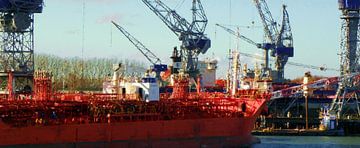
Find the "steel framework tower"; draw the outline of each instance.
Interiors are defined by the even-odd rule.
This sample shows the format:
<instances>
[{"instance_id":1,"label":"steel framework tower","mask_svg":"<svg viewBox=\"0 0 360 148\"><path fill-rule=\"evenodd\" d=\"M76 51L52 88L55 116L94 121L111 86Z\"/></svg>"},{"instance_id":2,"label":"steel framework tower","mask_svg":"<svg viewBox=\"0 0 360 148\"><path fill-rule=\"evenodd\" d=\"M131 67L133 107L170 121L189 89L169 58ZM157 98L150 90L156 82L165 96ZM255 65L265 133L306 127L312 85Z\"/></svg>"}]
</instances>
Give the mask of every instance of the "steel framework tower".
<instances>
[{"instance_id":1,"label":"steel framework tower","mask_svg":"<svg viewBox=\"0 0 360 148\"><path fill-rule=\"evenodd\" d=\"M358 92L359 88L359 78L357 74L359 71L359 41L359 26L360 4L360 0L339 0L338 2L340 11L342 12L341 20L342 18L342 30L340 51L340 65L341 75L342 79L339 85L336 96L330 109L331 113L337 115L338 118L342 118L346 116L355 115L360 116L359 103L359 94Z\"/></svg>"},{"instance_id":2,"label":"steel framework tower","mask_svg":"<svg viewBox=\"0 0 360 148\"><path fill-rule=\"evenodd\" d=\"M1 38L0 47L0 77L2 80L2 82L10 81L14 81L13 85L13 89L19 91L31 91L31 87L33 83L34 69L34 13L41 13L43 6L43 0L2 0L0 3L0 40ZM13 80L7 80L9 72L13 74ZM4 89L4 82L1 87Z\"/></svg>"}]
</instances>

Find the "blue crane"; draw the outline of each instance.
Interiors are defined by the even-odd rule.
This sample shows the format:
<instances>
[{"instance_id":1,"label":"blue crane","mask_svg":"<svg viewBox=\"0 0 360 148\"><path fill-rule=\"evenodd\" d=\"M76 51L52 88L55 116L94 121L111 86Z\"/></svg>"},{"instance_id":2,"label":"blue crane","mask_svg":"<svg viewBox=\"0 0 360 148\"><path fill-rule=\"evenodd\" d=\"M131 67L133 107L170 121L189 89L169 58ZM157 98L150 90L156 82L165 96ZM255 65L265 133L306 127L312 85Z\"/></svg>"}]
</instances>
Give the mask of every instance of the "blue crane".
<instances>
[{"instance_id":1,"label":"blue crane","mask_svg":"<svg viewBox=\"0 0 360 148\"><path fill-rule=\"evenodd\" d=\"M293 57L294 55L294 51L292 34L290 24L289 17L285 4L283 7L283 21L280 28L280 32L277 27L277 23L274 20L265 0L253 0L258 11L264 27L264 30L267 42L271 44L272 45L272 49L271 56L276 58L275 66L277 73L276 77L275 78L275 82L284 82L284 68L287 62L289 57Z\"/></svg>"},{"instance_id":2,"label":"blue crane","mask_svg":"<svg viewBox=\"0 0 360 148\"><path fill-rule=\"evenodd\" d=\"M160 59L150 50L138 40L134 37L122 27L116 23L112 21L113 24L117 27L120 32L122 32L125 37L141 52L149 62L153 64L152 70L156 72L156 76L160 81L160 73L167 70L167 65L161 64L162 63Z\"/></svg>"},{"instance_id":3,"label":"blue crane","mask_svg":"<svg viewBox=\"0 0 360 148\"><path fill-rule=\"evenodd\" d=\"M211 45L211 40L204 34L208 21L203 8L200 0L193 0L192 5L192 22L187 21L186 19L182 17L174 10L169 7L159 0L142 0L144 4L160 18L165 24L179 39L182 43L181 48L183 68L191 77L196 77L199 71L197 67L198 63L198 56L200 53L205 54Z\"/></svg>"}]
</instances>

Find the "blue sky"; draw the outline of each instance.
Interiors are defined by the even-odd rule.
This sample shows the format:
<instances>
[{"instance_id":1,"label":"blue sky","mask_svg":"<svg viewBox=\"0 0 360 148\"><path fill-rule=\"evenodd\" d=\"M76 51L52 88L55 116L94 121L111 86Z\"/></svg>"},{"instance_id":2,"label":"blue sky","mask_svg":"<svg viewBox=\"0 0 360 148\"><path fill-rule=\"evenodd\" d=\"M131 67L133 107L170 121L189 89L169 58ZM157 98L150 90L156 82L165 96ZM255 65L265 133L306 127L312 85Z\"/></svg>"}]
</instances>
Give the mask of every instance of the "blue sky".
<instances>
[{"instance_id":1,"label":"blue sky","mask_svg":"<svg viewBox=\"0 0 360 148\"><path fill-rule=\"evenodd\" d=\"M45 9L42 14L36 14L35 43L35 53L45 53L67 57L82 56L82 30L83 22L85 26L84 57L95 57L126 58L138 60L148 63L132 44L109 22L112 20L116 21L142 42L162 59L166 62L170 62L169 57L174 46L180 45L180 43L175 35L161 22L159 18L144 5L141 0L45 0ZM268 0L268 4L275 20L281 22L281 5L284 4L288 5L288 11L290 16L294 39L295 57L289 59L289 61L307 64L325 66L333 68L339 68L339 58L337 54L339 52L340 20L340 12L337 7L337 0ZM203 5L209 20L209 22L206 33L212 40L212 48L208 51L207 55L201 55L200 58L210 57L214 57L220 60L220 64L219 75L222 76L226 67L228 48L235 48L238 43L240 52L262 55L262 51L253 46L241 41L237 43L236 39L232 37L224 31L219 28L215 27L215 23L236 25L252 27L241 27L240 32L244 35L256 41L263 42L263 31L259 16L255 7L251 0L202 0ZM189 14L192 0L163 0L163 2L174 8L182 15L190 20L191 15ZM285 72L285 76L291 78L301 76L309 69L287 65ZM320 75L330 76L339 74L337 72L327 71L326 72L311 70L313 74ZM240 59L249 65L254 65L256 60L244 57ZM85 1L85 17L83 17L83 2ZM255 22L254 26L250 22Z\"/></svg>"}]
</instances>

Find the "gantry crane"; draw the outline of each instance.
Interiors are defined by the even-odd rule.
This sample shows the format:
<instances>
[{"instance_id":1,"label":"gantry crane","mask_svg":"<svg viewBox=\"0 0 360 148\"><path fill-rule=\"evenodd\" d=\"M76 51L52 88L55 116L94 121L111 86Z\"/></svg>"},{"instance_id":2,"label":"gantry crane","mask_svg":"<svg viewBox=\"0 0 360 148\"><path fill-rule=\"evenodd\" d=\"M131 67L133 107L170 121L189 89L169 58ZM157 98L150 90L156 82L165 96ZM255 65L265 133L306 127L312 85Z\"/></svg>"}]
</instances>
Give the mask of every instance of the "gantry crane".
<instances>
[{"instance_id":1,"label":"gantry crane","mask_svg":"<svg viewBox=\"0 0 360 148\"><path fill-rule=\"evenodd\" d=\"M167 70L167 65L163 64L162 63L160 59L150 50L138 40L134 37L122 27L116 23L112 21L113 24L117 27L120 32L122 32L125 37L141 52L149 62L153 64L153 65L151 68L151 70L156 72L156 76L160 81L160 73Z\"/></svg>"},{"instance_id":2,"label":"gantry crane","mask_svg":"<svg viewBox=\"0 0 360 148\"><path fill-rule=\"evenodd\" d=\"M276 58L275 66L277 73L276 79L275 82L283 82L284 80L284 68L287 62L289 57L294 57L293 39L290 25L289 16L285 5L283 5L283 19L281 27L279 32L277 25L273 18L265 0L253 0L258 11L264 27L265 37L266 35L267 42L271 44L272 49L271 56Z\"/></svg>"},{"instance_id":3,"label":"gantry crane","mask_svg":"<svg viewBox=\"0 0 360 148\"><path fill-rule=\"evenodd\" d=\"M169 7L159 0L142 0L144 4L160 18L171 31L173 31L182 43L181 48L183 68L192 78L196 77L199 71L197 67L198 63L198 56L200 53L205 54L210 47L211 43L210 39L205 36L204 32L206 28L208 21L203 8L200 0L193 0L192 5L192 22L187 21L186 19L182 17L174 10Z\"/></svg>"}]
</instances>

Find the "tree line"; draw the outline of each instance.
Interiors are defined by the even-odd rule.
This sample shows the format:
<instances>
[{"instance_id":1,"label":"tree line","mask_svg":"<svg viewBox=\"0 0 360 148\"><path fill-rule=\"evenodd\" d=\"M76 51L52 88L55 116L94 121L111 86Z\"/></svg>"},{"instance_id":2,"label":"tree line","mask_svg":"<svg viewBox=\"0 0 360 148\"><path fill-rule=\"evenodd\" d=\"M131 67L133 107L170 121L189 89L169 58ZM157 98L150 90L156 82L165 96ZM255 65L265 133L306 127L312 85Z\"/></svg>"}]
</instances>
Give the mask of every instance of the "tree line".
<instances>
[{"instance_id":1,"label":"tree line","mask_svg":"<svg viewBox=\"0 0 360 148\"><path fill-rule=\"evenodd\" d=\"M65 57L65 58L53 55L41 54L35 56L35 70L45 70L51 72L52 76L53 86L55 90L76 91L83 91L87 90L92 91L98 91L102 90L102 84L107 77L111 77L113 73L113 64L122 64L122 72L126 75L140 75L145 72L146 68L144 63L132 60L127 59L107 58L90 58L84 59L77 57Z\"/></svg>"}]
</instances>

